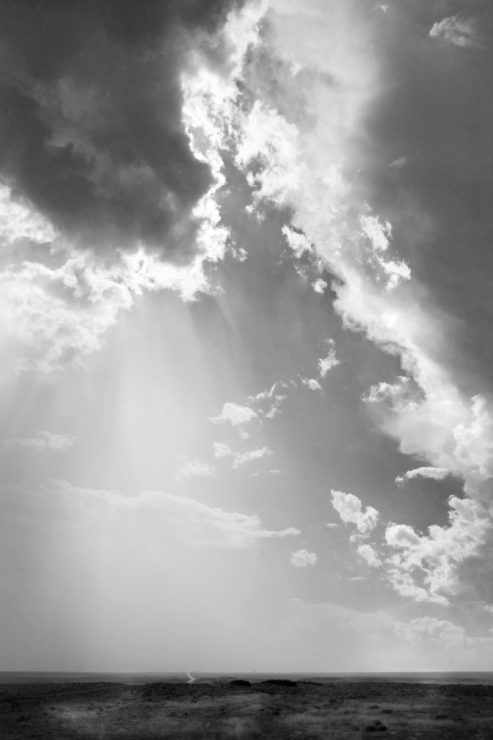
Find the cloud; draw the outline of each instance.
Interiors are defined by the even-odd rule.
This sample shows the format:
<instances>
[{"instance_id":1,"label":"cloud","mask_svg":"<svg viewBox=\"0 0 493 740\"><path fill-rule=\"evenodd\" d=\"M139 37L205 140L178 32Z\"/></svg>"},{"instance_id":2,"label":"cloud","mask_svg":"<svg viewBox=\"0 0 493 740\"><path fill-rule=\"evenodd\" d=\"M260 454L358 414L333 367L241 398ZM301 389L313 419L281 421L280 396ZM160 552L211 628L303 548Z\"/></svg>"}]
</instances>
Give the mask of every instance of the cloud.
<instances>
[{"instance_id":1,"label":"cloud","mask_svg":"<svg viewBox=\"0 0 493 740\"><path fill-rule=\"evenodd\" d=\"M272 451L268 448L264 447L243 452L236 451L232 450L230 446L224 443L218 442L213 442L213 453L215 458L220 459L230 459L232 463L232 467L236 469L250 463L272 455Z\"/></svg>"},{"instance_id":2,"label":"cloud","mask_svg":"<svg viewBox=\"0 0 493 740\"><path fill-rule=\"evenodd\" d=\"M318 559L316 553L307 551L306 549L301 549L291 553L290 561L293 566L297 568L305 568L309 566L314 566Z\"/></svg>"},{"instance_id":3,"label":"cloud","mask_svg":"<svg viewBox=\"0 0 493 740\"><path fill-rule=\"evenodd\" d=\"M337 357L335 350L335 345L332 339L327 340L330 346L328 353L325 357L319 359L318 363L319 373L321 378L325 378L331 369L332 369L340 364L340 361Z\"/></svg>"},{"instance_id":4,"label":"cloud","mask_svg":"<svg viewBox=\"0 0 493 740\"><path fill-rule=\"evenodd\" d=\"M313 291L319 294L323 294L328 286L328 283L324 280L320 278L317 278L312 284Z\"/></svg>"},{"instance_id":5,"label":"cloud","mask_svg":"<svg viewBox=\"0 0 493 740\"><path fill-rule=\"evenodd\" d=\"M214 457L219 459L224 458L230 457L234 454L230 446L224 443L220 442L213 442L213 451Z\"/></svg>"},{"instance_id":6,"label":"cloud","mask_svg":"<svg viewBox=\"0 0 493 740\"><path fill-rule=\"evenodd\" d=\"M252 462L273 455L272 451L268 447L263 447L258 449L247 451L243 453L238 452L234 453L233 458L233 468L237 468Z\"/></svg>"},{"instance_id":7,"label":"cloud","mask_svg":"<svg viewBox=\"0 0 493 740\"><path fill-rule=\"evenodd\" d=\"M259 415L267 419L272 419L280 413L281 404L286 400L286 395L284 391L293 385L293 381L288 382L280 381L276 381L270 388L248 397L248 402L256 407Z\"/></svg>"},{"instance_id":8,"label":"cloud","mask_svg":"<svg viewBox=\"0 0 493 740\"><path fill-rule=\"evenodd\" d=\"M222 223L216 193L225 182L216 158L198 145L204 135L196 91L206 78L224 90L231 88L247 47L254 38L258 14L240 0L215 0L211 3L150 0L143 14L125 0L105 4L79 2L61 9L7 1L0 10L3 63L0 75L0 140L4 141L0 163L0 253L0 341L12 350L11 375L29 367L48 372L98 349L107 330L116 323L120 310L130 308L143 291L176 290L185 301L212 289L203 265L221 259L228 248L230 232ZM34 45L24 29L41 28Z\"/></svg>"},{"instance_id":9,"label":"cloud","mask_svg":"<svg viewBox=\"0 0 493 740\"><path fill-rule=\"evenodd\" d=\"M440 38L453 45L465 48L481 47L478 37L475 20L471 18L466 18L460 15L447 17L438 22L434 23L429 32L430 38Z\"/></svg>"},{"instance_id":10,"label":"cloud","mask_svg":"<svg viewBox=\"0 0 493 740\"><path fill-rule=\"evenodd\" d=\"M367 544L360 544L357 548L357 552L360 557L371 567L379 567L383 564L375 549L371 545Z\"/></svg>"},{"instance_id":11,"label":"cloud","mask_svg":"<svg viewBox=\"0 0 493 740\"><path fill-rule=\"evenodd\" d=\"M258 415L256 411L248 406L243 406L234 402L226 402L221 412L218 416L211 418L212 423L217 424L228 423L235 427L243 427L247 425L255 419L258 419Z\"/></svg>"},{"instance_id":12,"label":"cloud","mask_svg":"<svg viewBox=\"0 0 493 740\"><path fill-rule=\"evenodd\" d=\"M353 494L335 490L331 490L332 502L332 506L337 512L344 523L353 523L360 534L365 535L373 531L376 526L379 516L377 510L370 506L363 510L361 500Z\"/></svg>"},{"instance_id":13,"label":"cloud","mask_svg":"<svg viewBox=\"0 0 493 740\"><path fill-rule=\"evenodd\" d=\"M459 499L453 496L449 500L449 526L431 525L428 529L428 534L420 535L410 525L400 524L389 524L385 531L385 539L391 550L387 563L388 577L395 590L402 595L418 601L429 601L445 604L449 603L450 598L460 593L459 567L465 562L481 553L481 549L491 535L492 525L489 511L479 503L470 499Z\"/></svg>"},{"instance_id":14,"label":"cloud","mask_svg":"<svg viewBox=\"0 0 493 740\"><path fill-rule=\"evenodd\" d=\"M11 512L31 518L34 506L40 528L44 525L45 520L56 521L65 527L93 531L94 526L103 535L109 529L112 537L118 536L123 541L134 541L145 544L149 548L178 547L240 549L250 549L262 542L297 536L301 533L297 528L271 529L264 526L258 515L226 510L185 496L168 494L160 491L143 491L137 495L127 496L115 491L82 488L62 480L51 480L45 484L26 491L18 489L9 492L4 488L0 489L6 515Z\"/></svg>"},{"instance_id":15,"label":"cloud","mask_svg":"<svg viewBox=\"0 0 493 740\"><path fill-rule=\"evenodd\" d=\"M321 392L322 391L322 387L319 382L319 381L314 378L300 378L301 382L303 386L308 388L310 390L317 392L317 391Z\"/></svg>"},{"instance_id":16,"label":"cloud","mask_svg":"<svg viewBox=\"0 0 493 740\"><path fill-rule=\"evenodd\" d=\"M449 475L449 471L445 468L425 466L409 470L401 476L396 476L395 482L399 485L403 485L406 481L418 478L424 478L436 480L444 480Z\"/></svg>"},{"instance_id":17,"label":"cloud","mask_svg":"<svg viewBox=\"0 0 493 740\"><path fill-rule=\"evenodd\" d=\"M211 477L215 475L215 471L214 467L207 463L202 462L198 460L189 460L181 466L175 477L176 481L181 481L189 479L193 477Z\"/></svg>"},{"instance_id":18,"label":"cloud","mask_svg":"<svg viewBox=\"0 0 493 740\"><path fill-rule=\"evenodd\" d=\"M441 648L449 650L464 646L467 644L466 630L462 627L453 623L448 620L440 619L429 616L414 619L406 623L401 622L397 622L394 628L395 634L400 638L411 644L416 645L426 643L433 648Z\"/></svg>"},{"instance_id":19,"label":"cloud","mask_svg":"<svg viewBox=\"0 0 493 740\"><path fill-rule=\"evenodd\" d=\"M77 0L69 5L41 5L7 0L0 9L0 34L4 62L0 79L0 174L74 243L100 252L140 244L169 256L178 248L186 253L192 243L195 226L190 218L194 206L212 183L208 167L194 157L181 121L180 75L191 52L220 65L224 51L216 34L223 24L228 10L240 4L218 0L212 3L148 0L144 12L134 4L120 0L102 4ZM26 28L38 29L35 44Z\"/></svg>"},{"instance_id":20,"label":"cloud","mask_svg":"<svg viewBox=\"0 0 493 740\"><path fill-rule=\"evenodd\" d=\"M393 168L400 169L404 167L409 163L409 159L404 156L402 156L392 161L389 165L390 168Z\"/></svg>"},{"instance_id":21,"label":"cloud","mask_svg":"<svg viewBox=\"0 0 493 740\"><path fill-rule=\"evenodd\" d=\"M39 452L47 450L63 452L73 447L76 438L72 436L61 434L57 434L44 430L40 430L33 437L17 438L9 440L10 444L20 447Z\"/></svg>"}]
</instances>

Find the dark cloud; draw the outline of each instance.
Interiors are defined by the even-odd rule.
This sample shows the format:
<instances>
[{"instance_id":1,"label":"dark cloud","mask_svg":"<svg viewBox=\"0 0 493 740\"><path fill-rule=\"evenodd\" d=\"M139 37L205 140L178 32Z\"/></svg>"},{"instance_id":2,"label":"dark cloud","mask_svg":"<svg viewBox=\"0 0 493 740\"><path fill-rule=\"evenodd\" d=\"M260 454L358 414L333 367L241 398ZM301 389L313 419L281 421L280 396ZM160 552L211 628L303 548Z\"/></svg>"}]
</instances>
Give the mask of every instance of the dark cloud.
<instances>
[{"instance_id":1,"label":"dark cloud","mask_svg":"<svg viewBox=\"0 0 493 740\"><path fill-rule=\"evenodd\" d=\"M430 306L448 317L449 360L462 370L477 391L479 378L484 390L491 390L492 345L484 339L490 335L493 316L491 294L493 219L493 181L491 176L493 160L493 100L489 91L493 88L493 5L487 0L432 2L425 0L401 0L391 6L388 14L374 14L375 47L381 61L383 91L370 111L365 124L366 150L371 153L366 164L366 186L369 199L376 209L394 224L394 245L409 263L415 276L428 292ZM452 15L471 21L477 37L477 45L469 48L460 47L441 38L429 37L432 25ZM388 164L405 157L403 166L396 168Z\"/></svg>"},{"instance_id":2,"label":"dark cloud","mask_svg":"<svg viewBox=\"0 0 493 740\"><path fill-rule=\"evenodd\" d=\"M189 216L192 208L211 183L207 166L193 158L181 121L181 94L179 78L189 50L196 46L217 63L218 51L214 36L235 0L4 0L0 1L0 175L20 194L48 216L56 226L82 246L101 251L116 247L133 247L139 239L150 249L177 256L191 249L194 227Z\"/></svg>"}]
</instances>

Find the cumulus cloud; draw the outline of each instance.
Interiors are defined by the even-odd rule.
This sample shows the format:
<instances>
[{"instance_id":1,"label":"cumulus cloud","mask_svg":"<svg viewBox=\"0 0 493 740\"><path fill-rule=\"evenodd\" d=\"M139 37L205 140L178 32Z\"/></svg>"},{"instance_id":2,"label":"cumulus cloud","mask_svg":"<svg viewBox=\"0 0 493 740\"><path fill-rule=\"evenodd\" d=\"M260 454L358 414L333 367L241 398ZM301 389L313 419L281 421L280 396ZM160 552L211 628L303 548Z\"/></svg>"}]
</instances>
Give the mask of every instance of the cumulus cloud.
<instances>
[{"instance_id":1,"label":"cumulus cloud","mask_svg":"<svg viewBox=\"0 0 493 740\"><path fill-rule=\"evenodd\" d=\"M395 480L398 485L403 485L406 481L420 478L424 478L436 480L444 480L449 475L449 471L445 468L426 466L424 466L409 470L401 476L397 476Z\"/></svg>"},{"instance_id":2,"label":"cumulus cloud","mask_svg":"<svg viewBox=\"0 0 493 740\"><path fill-rule=\"evenodd\" d=\"M181 122L180 74L192 49L221 62L216 32L224 22L227 11L237 3L220 0L210 3L149 0L143 10L127 0L114 0L104 4L77 0L69 5L44 5L8 0L1 5L0 18L3 62L0 80L1 140L0 171L5 179L72 241L98 251L141 244L170 255L176 248L187 250L194 239L190 211L211 184L208 167L194 158ZM27 30L37 28L36 44Z\"/></svg>"},{"instance_id":3,"label":"cumulus cloud","mask_svg":"<svg viewBox=\"0 0 493 740\"><path fill-rule=\"evenodd\" d=\"M224 182L211 149L202 150L198 143L206 134L194 91L207 79L225 90L232 86L241 60L253 37L259 10L242 9L243 0L177 1L150 0L144 12L125 0L114 0L106 4L79 1L62 8L7 1L0 10L3 63L0 78L0 137L3 141L0 169L1 311L0 340L15 350L11 373L30 367L47 372L99 348L105 332L116 322L120 310L131 307L135 299L147 290L176 289L185 301L211 289L204 266L223 257L231 236L222 222L216 194ZM26 28L41 28L34 45Z\"/></svg>"},{"instance_id":4,"label":"cumulus cloud","mask_svg":"<svg viewBox=\"0 0 493 740\"><path fill-rule=\"evenodd\" d=\"M377 510L370 506L363 509L361 500L355 494L334 490L331 491L332 501L332 505L344 523L354 524L358 532L363 535L369 534L373 531L377 524L379 515Z\"/></svg>"},{"instance_id":5,"label":"cumulus cloud","mask_svg":"<svg viewBox=\"0 0 493 740\"><path fill-rule=\"evenodd\" d=\"M9 440L10 444L38 452L46 450L63 452L73 447L75 441L75 437L67 435L54 433L44 430L40 430L33 437L15 438Z\"/></svg>"},{"instance_id":6,"label":"cumulus cloud","mask_svg":"<svg viewBox=\"0 0 493 740\"><path fill-rule=\"evenodd\" d=\"M318 278L312 283L312 287L314 291L315 292L322 295L325 291L325 290L328 286L328 283L324 280L320 278Z\"/></svg>"},{"instance_id":7,"label":"cumulus cloud","mask_svg":"<svg viewBox=\"0 0 493 740\"><path fill-rule=\"evenodd\" d=\"M332 369L340 364L340 360L338 358L336 354L334 341L331 339L327 340L329 346L329 350L326 356L319 359L318 364L319 373L321 378L325 378L330 371Z\"/></svg>"},{"instance_id":8,"label":"cumulus cloud","mask_svg":"<svg viewBox=\"0 0 493 740\"><path fill-rule=\"evenodd\" d=\"M365 543L358 545L357 550L358 555L371 567L378 567L382 565L382 562L375 549L370 545Z\"/></svg>"},{"instance_id":9,"label":"cumulus cloud","mask_svg":"<svg viewBox=\"0 0 493 740\"><path fill-rule=\"evenodd\" d=\"M196 477L211 477L215 475L215 471L214 467L207 463L202 462L198 460L190 460L183 463L175 477L176 481L181 481Z\"/></svg>"},{"instance_id":10,"label":"cumulus cloud","mask_svg":"<svg viewBox=\"0 0 493 740\"><path fill-rule=\"evenodd\" d=\"M313 378L301 378L301 382L303 386L315 392L320 392L322 391L322 387L317 379Z\"/></svg>"},{"instance_id":11,"label":"cumulus cloud","mask_svg":"<svg viewBox=\"0 0 493 740\"><path fill-rule=\"evenodd\" d=\"M291 553L290 561L293 566L297 568L304 568L315 565L318 559L316 553L308 551L307 549L301 549Z\"/></svg>"},{"instance_id":12,"label":"cumulus cloud","mask_svg":"<svg viewBox=\"0 0 493 740\"><path fill-rule=\"evenodd\" d=\"M480 44L476 27L476 23L474 19L464 17L459 14L454 16L447 17L438 22L434 23L429 32L430 38L440 38L453 45L464 48L478 47Z\"/></svg>"},{"instance_id":13,"label":"cumulus cloud","mask_svg":"<svg viewBox=\"0 0 493 740\"><path fill-rule=\"evenodd\" d=\"M463 563L480 553L483 546L491 534L492 526L489 510L478 502L471 499L459 499L453 496L449 500L449 526L430 525L427 534L419 535L410 525L400 524L389 524L385 532L385 539L391 550L391 554L387 562L389 579L396 591L417 601L429 601L445 604L449 603L450 598L460 593L459 568Z\"/></svg>"},{"instance_id":14,"label":"cumulus cloud","mask_svg":"<svg viewBox=\"0 0 493 740\"><path fill-rule=\"evenodd\" d=\"M243 406L234 402L226 402L223 406L221 413L217 416L211 418L212 423L217 424L228 423L235 427L243 427L247 425L253 420L258 418L257 412L249 406Z\"/></svg>"},{"instance_id":15,"label":"cumulus cloud","mask_svg":"<svg viewBox=\"0 0 493 740\"><path fill-rule=\"evenodd\" d=\"M219 459L224 458L231 457L233 454L231 447L225 443L219 442L213 442L213 451L214 457Z\"/></svg>"}]
</instances>

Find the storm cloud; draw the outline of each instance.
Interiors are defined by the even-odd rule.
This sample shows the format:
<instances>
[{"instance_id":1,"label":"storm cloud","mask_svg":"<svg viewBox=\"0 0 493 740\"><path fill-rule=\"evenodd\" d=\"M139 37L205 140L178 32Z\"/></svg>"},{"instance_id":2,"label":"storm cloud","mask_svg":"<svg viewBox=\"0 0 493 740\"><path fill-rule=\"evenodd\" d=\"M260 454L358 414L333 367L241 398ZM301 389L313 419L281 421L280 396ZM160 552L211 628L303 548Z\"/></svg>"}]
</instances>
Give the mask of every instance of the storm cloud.
<instances>
[{"instance_id":1,"label":"storm cloud","mask_svg":"<svg viewBox=\"0 0 493 740\"><path fill-rule=\"evenodd\" d=\"M115 248L135 248L138 244L155 253L180 261L191 253L196 225L190 212L213 181L208 166L194 157L182 123L180 73L186 68L191 50L198 50L209 64L221 64L221 44L216 36L230 8L242 4L236 0L146 0L145 4L129 0L45 0L41 3L28 0L3 0L0 7L0 176L17 197L33 205L74 245L104 253Z\"/></svg>"}]
</instances>

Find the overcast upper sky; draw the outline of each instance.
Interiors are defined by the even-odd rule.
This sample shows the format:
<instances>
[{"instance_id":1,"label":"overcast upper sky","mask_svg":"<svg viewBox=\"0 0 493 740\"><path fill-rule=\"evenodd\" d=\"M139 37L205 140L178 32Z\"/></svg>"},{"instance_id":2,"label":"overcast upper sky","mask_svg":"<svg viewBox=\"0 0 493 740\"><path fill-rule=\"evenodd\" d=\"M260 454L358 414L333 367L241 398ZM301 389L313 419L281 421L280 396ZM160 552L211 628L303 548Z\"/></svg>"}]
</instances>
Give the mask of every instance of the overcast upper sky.
<instances>
[{"instance_id":1,"label":"overcast upper sky","mask_svg":"<svg viewBox=\"0 0 493 740\"><path fill-rule=\"evenodd\" d=\"M293 671L489 670L493 659L493 378L492 321L493 9L489 0L145 0L1 1L0 6L0 535L0 664L4 670Z\"/></svg>"}]
</instances>

